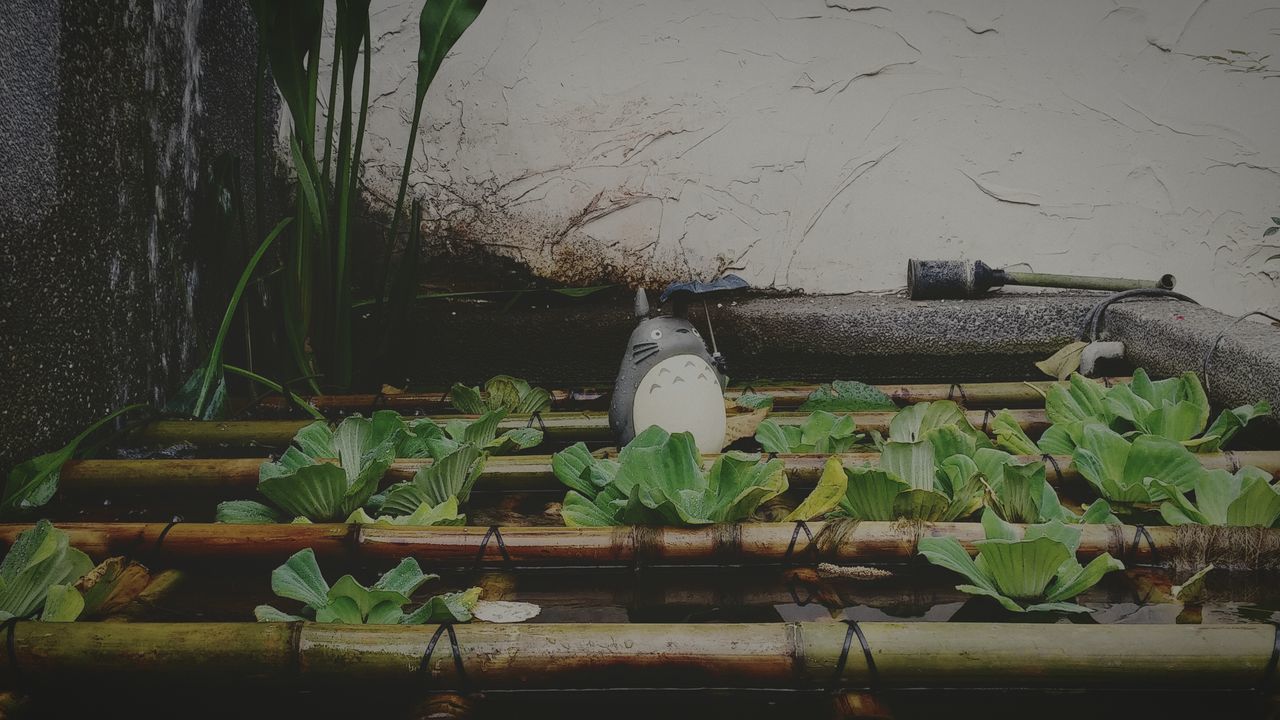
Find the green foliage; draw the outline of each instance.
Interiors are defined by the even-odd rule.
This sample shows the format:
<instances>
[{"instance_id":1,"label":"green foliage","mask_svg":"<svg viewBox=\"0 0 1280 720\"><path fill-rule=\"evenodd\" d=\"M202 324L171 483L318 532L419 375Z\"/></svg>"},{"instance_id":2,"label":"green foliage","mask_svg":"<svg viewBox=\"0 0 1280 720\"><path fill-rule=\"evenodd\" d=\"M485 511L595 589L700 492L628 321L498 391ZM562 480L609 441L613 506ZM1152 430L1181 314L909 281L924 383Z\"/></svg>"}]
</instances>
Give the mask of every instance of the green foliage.
<instances>
[{"instance_id":1,"label":"green foliage","mask_svg":"<svg viewBox=\"0 0 1280 720\"><path fill-rule=\"evenodd\" d=\"M810 414L800 426L791 425L783 426L771 419L766 419L758 426L755 438L766 453L844 453L856 445L864 436L855 432L854 418L850 415L840 417L824 411L817 411Z\"/></svg>"},{"instance_id":2,"label":"green foliage","mask_svg":"<svg viewBox=\"0 0 1280 720\"><path fill-rule=\"evenodd\" d=\"M69 536L46 520L40 520L34 527L21 533L0 564L0 621L14 617L27 618L39 613L42 621L69 622L75 620L84 608L84 599L72 585L95 566L86 554L70 546Z\"/></svg>"},{"instance_id":3,"label":"green foliage","mask_svg":"<svg viewBox=\"0 0 1280 720\"><path fill-rule=\"evenodd\" d=\"M709 470L703 470L701 457L690 433L670 434L654 425L633 439L621 452L617 462L593 458L581 442L553 456L553 472L569 489L561 510L567 526L646 525L697 525L738 522L750 518L763 503L787 490L787 481L781 460L761 462L759 456L733 452L719 456Z\"/></svg>"},{"instance_id":4,"label":"green foliage","mask_svg":"<svg viewBox=\"0 0 1280 720\"><path fill-rule=\"evenodd\" d=\"M837 381L821 386L810 394L805 402L800 407L800 411L853 412L860 411L893 410L897 407L890 397L874 387L857 381Z\"/></svg>"},{"instance_id":5,"label":"green foliage","mask_svg":"<svg viewBox=\"0 0 1280 720\"><path fill-rule=\"evenodd\" d=\"M393 251L398 241L397 231L403 208L426 93L448 52L484 8L485 0L425 0L419 16L419 44L414 102L396 201L393 207L382 281L376 293L380 304L386 299ZM379 347L385 350L390 347L393 325L389 318L408 317L408 306L414 299L414 293L403 291L392 294L389 299L396 304L385 315L382 325L382 337ZM412 274L397 283L403 287L412 285ZM411 235L410 246L416 246L419 240ZM415 247L410 255L415 257L418 251Z\"/></svg>"},{"instance_id":6,"label":"green foliage","mask_svg":"<svg viewBox=\"0 0 1280 720\"><path fill-rule=\"evenodd\" d=\"M826 462L822 473L812 492L790 513L784 518L784 522L807 520L822 516L836 508L846 495L848 479L840 459L832 456Z\"/></svg>"},{"instance_id":7,"label":"green foliage","mask_svg":"<svg viewBox=\"0 0 1280 720\"><path fill-rule=\"evenodd\" d=\"M1046 394L1046 415L1055 424L1045 432L1037 446L1043 453L1070 454L1079 443L1084 425L1098 423L1129 436L1143 434L1161 437L1180 443L1198 452L1217 452L1252 419L1268 414L1271 406L1265 402L1242 406L1225 411L1209 426L1210 405L1199 379L1194 373L1186 373L1176 378L1152 381L1145 371L1140 368L1135 370L1132 383L1106 388L1077 374L1072 374L1068 385L1056 385Z\"/></svg>"},{"instance_id":8,"label":"green foliage","mask_svg":"<svg viewBox=\"0 0 1280 720\"><path fill-rule=\"evenodd\" d=\"M1151 503L1167 498L1166 485L1182 491L1191 491L1207 472L1193 454L1181 444L1171 439L1153 435L1139 435L1131 442L1115 431L1098 422L1082 426L1080 444L1072 455L1074 465L1101 496L1109 501L1124 503Z\"/></svg>"},{"instance_id":9,"label":"green foliage","mask_svg":"<svg viewBox=\"0 0 1280 720\"><path fill-rule=\"evenodd\" d=\"M20 463L9 472L0 503L0 514L11 514L15 511L40 507L49 502L57 492L62 467L68 461L74 458L85 441L115 419L131 412L147 408L146 404L133 404L115 411L92 424L63 447Z\"/></svg>"},{"instance_id":10,"label":"green foliage","mask_svg":"<svg viewBox=\"0 0 1280 720\"><path fill-rule=\"evenodd\" d=\"M966 517L982 506L984 486L973 457L979 447L990 447L989 440L969 424L963 412L952 401L914 404L898 412L890 422L889 441L882 443L879 467L844 468L847 478L846 492L835 514L863 520L892 520L900 518L937 521Z\"/></svg>"},{"instance_id":11,"label":"green foliage","mask_svg":"<svg viewBox=\"0 0 1280 720\"><path fill-rule=\"evenodd\" d=\"M1194 503L1186 497L1183 490L1172 484L1159 480L1155 481L1170 499L1159 507L1163 518L1171 525L1196 524L1247 527L1280 527L1280 484L1273 484L1271 475L1257 467L1245 467L1232 474L1224 470L1210 470L1195 478L1193 483Z\"/></svg>"},{"instance_id":12,"label":"green foliage","mask_svg":"<svg viewBox=\"0 0 1280 720\"><path fill-rule=\"evenodd\" d=\"M450 394L452 404L459 412L479 415L493 411L503 411L510 414L527 415L547 410L551 404L550 392L542 388L532 388L527 381L505 375L498 375L485 382L483 393L479 387L469 387L459 383L453 384Z\"/></svg>"},{"instance_id":13,"label":"green foliage","mask_svg":"<svg viewBox=\"0 0 1280 720\"><path fill-rule=\"evenodd\" d=\"M919 551L930 562L963 575L969 582L956 587L963 592L991 597L1007 610L1015 612L1039 611L1086 612L1091 610L1068 601L1094 585L1108 572L1125 569L1123 564L1106 553L1095 558L1085 567L1074 558L1080 542L1080 531L1056 521L1027 526L1020 537L1017 528L1002 521L989 509L981 518L987 539L977 542L978 556L975 562L955 538L920 538Z\"/></svg>"},{"instance_id":14,"label":"green foliage","mask_svg":"<svg viewBox=\"0 0 1280 720\"><path fill-rule=\"evenodd\" d=\"M237 308L251 277L268 249L279 235L291 222L293 218L286 218L278 223L262 242L243 270L229 301L209 354L192 375L165 406L166 412L182 414L205 420L222 417L226 402L227 391L223 360L223 349Z\"/></svg>"},{"instance_id":15,"label":"green foliage","mask_svg":"<svg viewBox=\"0 0 1280 720\"><path fill-rule=\"evenodd\" d=\"M734 401L736 407L744 410L755 411L763 409L766 410L772 410L774 403L774 397L771 395L747 391L743 391Z\"/></svg>"},{"instance_id":16,"label":"green foliage","mask_svg":"<svg viewBox=\"0 0 1280 720\"><path fill-rule=\"evenodd\" d=\"M458 503L465 502L489 452L510 446L525 447L541 441L540 431L521 429L495 436L502 413L491 413L475 421L450 422L443 431L430 419L423 418L407 423L394 411L377 411L368 419L356 415L344 419L335 430L323 421L310 424L298 432L291 447L276 461L262 464L258 489L274 506L250 501L229 501L218 505L217 520L230 523L272 523L292 517L315 521L379 522L362 510L371 503L385 473L396 458L432 457L433 463L420 469L412 482L395 485L374 505L395 514L409 516L396 524L461 524Z\"/></svg>"},{"instance_id":17,"label":"green foliage","mask_svg":"<svg viewBox=\"0 0 1280 720\"><path fill-rule=\"evenodd\" d=\"M416 560L408 558L382 576L370 587L363 586L350 575L345 575L331 586L325 580L318 566L313 550L308 548L297 552L271 574L271 587L277 596L302 602L311 618L286 613L268 605L257 606L255 615L259 622L285 622L311 619L323 623L364 624L399 624L408 625L447 622L469 622L482 589L476 587L462 592L435 596L410 613L404 610L414 592L423 584L439 577L423 573Z\"/></svg>"},{"instance_id":18,"label":"green foliage","mask_svg":"<svg viewBox=\"0 0 1280 720\"><path fill-rule=\"evenodd\" d=\"M294 0L290 2L251 0L258 27L259 41L291 120L290 147L296 179L295 205L296 231L284 253L282 303L285 329L293 362L318 393L317 370L323 367L328 384L346 388L352 380L352 261L351 222L357 195L369 100L371 43L368 0L336 0L332 65L323 128L323 153L316 146L321 105L317 91L324 12L324 0ZM419 21L420 47L414 109L401 182L394 210L388 249L394 246L426 91L447 52L478 13L484 2L453 0L425 1ZM255 177L260 177L267 159L255 157ZM384 339L391 332L391 322L382 317ZM377 294L381 301L387 285L385 275ZM260 118L255 118L255 137L260 137ZM353 96L357 82L362 91L358 100ZM266 154L259 142L259 155Z\"/></svg>"}]
</instances>

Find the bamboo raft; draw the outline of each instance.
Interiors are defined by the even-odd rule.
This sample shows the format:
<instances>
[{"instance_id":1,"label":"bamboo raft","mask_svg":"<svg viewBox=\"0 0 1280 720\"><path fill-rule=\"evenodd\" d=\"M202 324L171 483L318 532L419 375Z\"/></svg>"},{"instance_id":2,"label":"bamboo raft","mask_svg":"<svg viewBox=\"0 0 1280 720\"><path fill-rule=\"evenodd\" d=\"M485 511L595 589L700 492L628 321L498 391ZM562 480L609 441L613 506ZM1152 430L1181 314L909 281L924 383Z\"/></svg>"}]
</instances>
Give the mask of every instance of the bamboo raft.
<instances>
[{"instance_id":1,"label":"bamboo raft","mask_svg":"<svg viewBox=\"0 0 1280 720\"><path fill-rule=\"evenodd\" d=\"M259 480L260 457L228 459L96 460L69 461L61 472L60 491L68 495L80 496L119 492L172 493L199 493L228 497L241 496L254 490ZM490 456L476 486L477 491L523 492L562 492L566 489L553 475L550 455ZM1240 451L1196 455L1205 468L1234 471L1244 466L1255 466L1274 474L1280 473L1280 451ZM781 455L791 487L809 488L817 481L829 455ZM1055 485L1081 477L1070 456L1050 455L1046 469L1048 482ZM383 485L410 480L418 470L431 464L430 458L395 460L383 480ZM879 453L845 453L837 456L849 467L879 463ZM1042 456L1017 456L1021 462L1039 461ZM717 456L706 455L703 462L710 466Z\"/></svg>"},{"instance_id":2,"label":"bamboo raft","mask_svg":"<svg viewBox=\"0 0 1280 720\"><path fill-rule=\"evenodd\" d=\"M1273 687L1278 629L1269 625L1165 626L936 623L580 624L417 626L292 623L60 623L20 622L9 625L8 653L0 653L0 685L66 687L68 680L90 676L123 684L177 683L294 685L315 687L406 686L420 691L630 688L767 688L812 690L950 687L1245 689Z\"/></svg>"},{"instance_id":3,"label":"bamboo raft","mask_svg":"<svg viewBox=\"0 0 1280 720\"><path fill-rule=\"evenodd\" d=\"M883 384L873 385L900 406L942 400L952 400L968 408L994 408L1041 404L1048 389L1060 381L1016 381L937 384ZM448 390L442 391L381 394L337 394L294 397L327 414L366 413L381 409L389 409L408 413L433 414L454 412ZM770 385L740 389L727 389L724 394L726 400L733 403L747 390L772 397L775 409L794 409L802 405L819 386L812 384ZM552 407L559 410L606 409L612 392L606 388L551 389ZM293 403L278 394L258 400L257 407L277 413L288 411ZM1102 377L1092 381L1109 386L1131 382L1131 377Z\"/></svg>"},{"instance_id":4,"label":"bamboo raft","mask_svg":"<svg viewBox=\"0 0 1280 720\"><path fill-rule=\"evenodd\" d=\"M199 446L238 447L260 445L276 447L287 445L299 430L315 420L302 420L190 421L186 420L162 420L149 423L130 435L134 444L148 446L168 446L189 443ZM545 439L551 441L607 441L613 439L607 414L596 412L541 413L537 418L528 416L507 418L499 424L499 432L532 426L543 430ZM1027 434L1035 438L1051 425L1042 409L1016 409L1009 411ZM851 413L860 432L875 431L886 433L896 411ZM770 413L769 418L781 425L801 425L810 413ZM990 432L991 411L970 411L965 414L974 427ZM471 419L475 416L453 416Z\"/></svg>"},{"instance_id":5,"label":"bamboo raft","mask_svg":"<svg viewBox=\"0 0 1280 720\"><path fill-rule=\"evenodd\" d=\"M417 527L323 523L245 525L209 523L54 523L69 534L72 545L95 557L119 555L141 558L220 560L256 559L281 562L297 551L311 547L319 557L351 561L415 559L429 567L479 567L498 564L515 567L694 565L732 566L766 563L805 564L828 562L839 564L899 563L913 560L921 537L953 537L972 554L986 535L978 522L896 522L816 521L807 523L748 523L694 527L503 527L453 526ZM1221 568L1276 569L1280 562L1280 530L1205 526L1139 526L1083 524L1077 556L1084 561L1106 552L1129 563L1213 564ZM0 541L11 543L31 524L0 524Z\"/></svg>"}]
</instances>

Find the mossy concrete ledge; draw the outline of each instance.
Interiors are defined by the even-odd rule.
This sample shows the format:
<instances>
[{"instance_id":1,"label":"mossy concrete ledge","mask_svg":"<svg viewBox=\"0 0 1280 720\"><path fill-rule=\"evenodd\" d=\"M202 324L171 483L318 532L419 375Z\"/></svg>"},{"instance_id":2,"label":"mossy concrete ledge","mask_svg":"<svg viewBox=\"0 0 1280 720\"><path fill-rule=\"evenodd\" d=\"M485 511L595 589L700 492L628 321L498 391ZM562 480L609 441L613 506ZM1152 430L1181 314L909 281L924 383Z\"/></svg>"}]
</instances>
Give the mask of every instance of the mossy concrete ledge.
<instances>
[{"instance_id":1,"label":"mossy concrete ledge","mask_svg":"<svg viewBox=\"0 0 1280 720\"><path fill-rule=\"evenodd\" d=\"M1170 376L1189 371L1201 374L1211 401L1216 405L1231 407L1263 400L1271 402L1273 417L1280 418L1280 328L1251 319L1232 324L1237 318L1197 305L1165 300L1135 300L1115 304L1107 309L1104 319L1105 335L1125 343L1126 359L1158 376ZM1205 360L1216 340L1217 344L1206 368Z\"/></svg>"},{"instance_id":2,"label":"mossy concrete ledge","mask_svg":"<svg viewBox=\"0 0 1280 720\"><path fill-rule=\"evenodd\" d=\"M709 303L715 336L729 363L728 373L734 381L758 379L829 381L838 378L884 383L943 378L961 380L1044 378L1032 365L1076 338L1086 315L1103 294L1085 292L1010 293L977 300L915 302L895 295L866 295L762 297ZM612 382L634 323L628 298L587 299L576 305L514 307L501 312L489 305L454 303L430 305L421 311L413 382L438 388L460 379L479 380L500 372L534 378L544 385ZM691 307L695 324L705 332L706 323L699 305Z\"/></svg>"}]
</instances>

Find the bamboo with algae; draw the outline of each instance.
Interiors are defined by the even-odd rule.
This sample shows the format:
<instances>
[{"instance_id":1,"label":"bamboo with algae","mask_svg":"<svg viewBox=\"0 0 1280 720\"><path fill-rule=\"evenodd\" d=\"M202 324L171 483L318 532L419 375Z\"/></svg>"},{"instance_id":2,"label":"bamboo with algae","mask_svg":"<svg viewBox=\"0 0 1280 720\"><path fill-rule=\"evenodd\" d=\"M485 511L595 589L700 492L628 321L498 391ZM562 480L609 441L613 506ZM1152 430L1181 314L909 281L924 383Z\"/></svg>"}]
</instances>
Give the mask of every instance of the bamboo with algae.
<instances>
[{"instance_id":1,"label":"bamboo with algae","mask_svg":"<svg viewBox=\"0 0 1280 720\"><path fill-rule=\"evenodd\" d=\"M749 523L687 527L503 527L453 526L416 527L320 523L248 525L208 523L54 523L69 534L73 545L94 556L130 555L178 560L217 560L230 562L251 559L281 561L301 549L312 548L319 557L351 560L397 560L408 556L434 567L462 567L500 563L518 566L589 566L716 565L831 562L836 564L899 563L915 559L921 537L952 537L972 554L986 536L981 524L972 522L840 521ZM1078 525L1082 535L1076 555L1083 561L1106 552L1129 563L1209 564L1248 569L1280 569L1280 530L1236 527L1096 525ZM0 524L0 541L13 542L30 524Z\"/></svg>"},{"instance_id":2,"label":"bamboo with algae","mask_svg":"<svg viewBox=\"0 0 1280 720\"><path fill-rule=\"evenodd\" d=\"M424 691L629 688L766 688L827 691L846 688L949 687L1243 689L1263 687L1274 681L1273 651L1277 630L1270 625L1116 625L863 622L858 626L872 663L859 651L847 651L854 628L844 623L590 624L465 624L454 627L458 656L454 658L447 642L425 652L438 627L277 623L18 623L11 629L10 652L0 656L0 686L48 686L90 676L123 684L187 683L319 687L368 683L387 688L401 686Z\"/></svg>"}]
</instances>

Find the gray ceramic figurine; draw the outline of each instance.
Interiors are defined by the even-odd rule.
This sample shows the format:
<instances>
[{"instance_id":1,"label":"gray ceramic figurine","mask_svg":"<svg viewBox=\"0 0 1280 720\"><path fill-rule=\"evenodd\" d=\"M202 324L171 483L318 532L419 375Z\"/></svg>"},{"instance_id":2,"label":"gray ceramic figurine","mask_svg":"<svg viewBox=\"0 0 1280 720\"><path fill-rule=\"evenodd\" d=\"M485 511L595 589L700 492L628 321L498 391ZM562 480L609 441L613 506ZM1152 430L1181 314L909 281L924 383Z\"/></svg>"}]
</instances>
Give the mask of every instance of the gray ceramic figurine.
<instances>
[{"instance_id":1,"label":"gray ceramic figurine","mask_svg":"<svg viewBox=\"0 0 1280 720\"><path fill-rule=\"evenodd\" d=\"M733 280L723 280L711 285L697 284L674 285L663 294L663 300L675 295L674 315L649 318L648 300L643 289L636 291L635 314L641 321L632 333L615 383L610 410L610 423L621 447L650 426L657 425L670 432L688 431L693 434L697 446L702 453L717 453L722 449L726 430L726 415L721 372L698 331L687 318L685 310L690 295L746 286L737 276L727 276Z\"/></svg>"}]
</instances>

